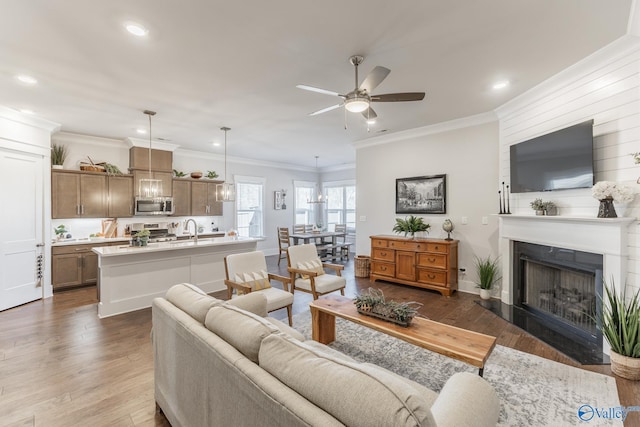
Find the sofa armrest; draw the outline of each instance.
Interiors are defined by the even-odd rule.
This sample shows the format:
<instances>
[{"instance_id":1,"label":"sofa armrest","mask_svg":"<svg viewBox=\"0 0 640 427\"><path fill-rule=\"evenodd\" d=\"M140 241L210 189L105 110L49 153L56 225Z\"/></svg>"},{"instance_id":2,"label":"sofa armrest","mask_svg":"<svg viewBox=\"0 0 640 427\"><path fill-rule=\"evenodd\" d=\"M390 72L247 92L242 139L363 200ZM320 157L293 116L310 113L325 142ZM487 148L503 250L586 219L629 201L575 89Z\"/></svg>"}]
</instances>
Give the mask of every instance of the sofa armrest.
<instances>
[{"instance_id":1,"label":"sofa armrest","mask_svg":"<svg viewBox=\"0 0 640 427\"><path fill-rule=\"evenodd\" d=\"M500 404L496 392L488 382L476 374L465 372L454 374L445 384L431 409L432 414L438 427L493 427L497 424L500 411Z\"/></svg>"}]
</instances>

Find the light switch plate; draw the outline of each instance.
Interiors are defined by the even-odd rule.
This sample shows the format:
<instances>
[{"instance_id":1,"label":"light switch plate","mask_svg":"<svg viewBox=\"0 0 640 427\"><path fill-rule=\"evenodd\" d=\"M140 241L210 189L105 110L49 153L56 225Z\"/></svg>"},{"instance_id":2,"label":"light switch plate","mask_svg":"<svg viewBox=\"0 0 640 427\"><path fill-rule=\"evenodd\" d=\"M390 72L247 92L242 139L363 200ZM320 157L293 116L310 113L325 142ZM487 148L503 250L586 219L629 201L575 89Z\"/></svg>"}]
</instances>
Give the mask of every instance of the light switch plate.
<instances>
[{"instance_id":1,"label":"light switch plate","mask_svg":"<svg viewBox=\"0 0 640 427\"><path fill-rule=\"evenodd\" d=\"M464 216L462 217L461 218L461 224L465 225L468 224L468 217Z\"/></svg>"},{"instance_id":2,"label":"light switch plate","mask_svg":"<svg viewBox=\"0 0 640 427\"><path fill-rule=\"evenodd\" d=\"M488 225L488 218L487 216L483 216L482 219L482 224L484 225Z\"/></svg>"},{"instance_id":3,"label":"light switch plate","mask_svg":"<svg viewBox=\"0 0 640 427\"><path fill-rule=\"evenodd\" d=\"M359 217L359 221L361 222L365 222L367 218L366 216L362 215Z\"/></svg>"}]
</instances>

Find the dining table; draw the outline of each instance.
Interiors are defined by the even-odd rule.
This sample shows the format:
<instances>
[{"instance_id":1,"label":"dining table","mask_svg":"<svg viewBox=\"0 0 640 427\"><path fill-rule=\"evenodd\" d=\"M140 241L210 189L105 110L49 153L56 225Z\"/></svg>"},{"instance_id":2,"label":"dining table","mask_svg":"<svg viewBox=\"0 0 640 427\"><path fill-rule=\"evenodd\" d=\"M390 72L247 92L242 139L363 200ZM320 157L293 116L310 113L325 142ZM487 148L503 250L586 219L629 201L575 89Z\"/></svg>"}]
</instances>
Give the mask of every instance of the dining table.
<instances>
[{"instance_id":1,"label":"dining table","mask_svg":"<svg viewBox=\"0 0 640 427\"><path fill-rule=\"evenodd\" d=\"M315 232L295 233L289 235L295 245L312 243L315 244L319 255L322 260L333 260L341 257L340 250L343 243L337 241L338 237L346 237L346 232L324 231L319 231Z\"/></svg>"}]
</instances>

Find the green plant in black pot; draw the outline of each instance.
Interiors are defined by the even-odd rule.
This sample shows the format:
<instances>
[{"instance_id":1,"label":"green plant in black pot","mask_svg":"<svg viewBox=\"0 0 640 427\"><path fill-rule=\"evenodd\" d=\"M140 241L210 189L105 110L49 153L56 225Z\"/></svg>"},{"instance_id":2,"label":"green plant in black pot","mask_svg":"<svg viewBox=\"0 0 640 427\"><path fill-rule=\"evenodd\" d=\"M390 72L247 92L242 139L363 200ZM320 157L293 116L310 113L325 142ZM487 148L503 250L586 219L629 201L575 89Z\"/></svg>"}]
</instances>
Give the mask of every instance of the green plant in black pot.
<instances>
[{"instance_id":1,"label":"green plant in black pot","mask_svg":"<svg viewBox=\"0 0 640 427\"><path fill-rule=\"evenodd\" d=\"M409 217L401 218L396 218L396 223L392 230L396 233L404 233L404 236L411 235L411 237L415 237L415 233L420 232L429 232L430 224L424 222L423 218L410 215Z\"/></svg>"}]
</instances>

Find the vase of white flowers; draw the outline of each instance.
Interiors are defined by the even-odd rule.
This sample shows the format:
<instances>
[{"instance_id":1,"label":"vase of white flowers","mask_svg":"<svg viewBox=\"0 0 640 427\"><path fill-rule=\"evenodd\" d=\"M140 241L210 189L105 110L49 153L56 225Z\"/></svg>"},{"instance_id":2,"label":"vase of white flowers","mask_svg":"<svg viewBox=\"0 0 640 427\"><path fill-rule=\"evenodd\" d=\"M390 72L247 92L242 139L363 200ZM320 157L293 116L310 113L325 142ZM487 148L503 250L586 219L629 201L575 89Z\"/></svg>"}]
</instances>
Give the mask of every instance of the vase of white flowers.
<instances>
[{"instance_id":1,"label":"vase of white flowers","mask_svg":"<svg viewBox=\"0 0 640 427\"><path fill-rule=\"evenodd\" d=\"M600 204L598 212L598 218L616 218L617 216L613 202L625 204L630 202L634 199L634 195L632 191L629 187L614 182L604 181L600 181L593 186L592 191L593 197L599 200Z\"/></svg>"}]
</instances>

